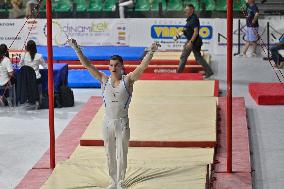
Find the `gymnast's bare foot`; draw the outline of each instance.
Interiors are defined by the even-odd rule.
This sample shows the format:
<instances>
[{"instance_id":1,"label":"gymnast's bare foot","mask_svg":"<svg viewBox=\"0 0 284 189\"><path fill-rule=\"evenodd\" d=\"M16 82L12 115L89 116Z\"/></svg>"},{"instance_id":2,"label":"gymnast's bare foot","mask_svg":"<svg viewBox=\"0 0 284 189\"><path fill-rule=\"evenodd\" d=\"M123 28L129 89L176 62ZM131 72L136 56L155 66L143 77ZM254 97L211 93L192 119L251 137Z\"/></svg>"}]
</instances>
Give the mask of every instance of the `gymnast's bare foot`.
<instances>
[{"instance_id":1,"label":"gymnast's bare foot","mask_svg":"<svg viewBox=\"0 0 284 189\"><path fill-rule=\"evenodd\" d=\"M123 183L123 181L119 181L118 184L117 189L126 189L126 188Z\"/></svg>"}]
</instances>

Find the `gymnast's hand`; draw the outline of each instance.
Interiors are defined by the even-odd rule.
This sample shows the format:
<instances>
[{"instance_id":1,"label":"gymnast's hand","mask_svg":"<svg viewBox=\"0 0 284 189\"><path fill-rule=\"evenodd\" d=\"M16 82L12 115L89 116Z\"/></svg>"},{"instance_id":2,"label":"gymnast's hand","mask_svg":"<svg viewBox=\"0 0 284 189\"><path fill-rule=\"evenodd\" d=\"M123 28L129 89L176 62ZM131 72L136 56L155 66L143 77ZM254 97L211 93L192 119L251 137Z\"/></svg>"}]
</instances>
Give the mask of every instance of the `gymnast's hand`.
<instances>
[{"instance_id":1,"label":"gymnast's hand","mask_svg":"<svg viewBox=\"0 0 284 189\"><path fill-rule=\"evenodd\" d=\"M75 49L79 48L76 40L71 38L72 39L68 39L66 43L74 49Z\"/></svg>"}]
</instances>

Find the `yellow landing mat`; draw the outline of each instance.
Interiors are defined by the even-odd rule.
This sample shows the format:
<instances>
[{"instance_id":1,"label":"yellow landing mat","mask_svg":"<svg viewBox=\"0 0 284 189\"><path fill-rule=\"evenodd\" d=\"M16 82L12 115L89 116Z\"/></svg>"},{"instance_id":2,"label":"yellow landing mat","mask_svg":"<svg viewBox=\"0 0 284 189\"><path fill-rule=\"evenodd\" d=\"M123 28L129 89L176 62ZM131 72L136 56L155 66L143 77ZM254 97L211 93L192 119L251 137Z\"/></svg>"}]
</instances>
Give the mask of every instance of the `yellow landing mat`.
<instances>
[{"instance_id":1,"label":"yellow landing mat","mask_svg":"<svg viewBox=\"0 0 284 189\"><path fill-rule=\"evenodd\" d=\"M198 97L182 96L178 97L172 96L162 98L157 96L142 98L135 96L129 110L130 126L130 140L141 141L216 141L216 113L217 97ZM102 140L102 123L104 111L103 106L96 115L83 135L82 135L81 140Z\"/></svg>"},{"instance_id":2,"label":"yellow landing mat","mask_svg":"<svg viewBox=\"0 0 284 189\"><path fill-rule=\"evenodd\" d=\"M149 98L145 96L160 96L158 97L175 96L214 96L215 86L215 81L213 80L190 81L185 81L181 80L175 81L171 81L146 80L138 80L134 85L134 91L133 96L138 97L138 96L142 98Z\"/></svg>"},{"instance_id":3,"label":"yellow landing mat","mask_svg":"<svg viewBox=\"0 0 284 189\"><path fill-rule=\"evenodd\" d=\"M199 149L185 148L181 149L173 148L129 148L127 173L124 182L125 186L129 189L204 189L206 180L206 165L212 163L213 159L213 149ZM107 171L105 151L103 147L78 147L69 160L58 164L46 183L40 189L57 189L84 188L101 189L107 187L110 182Z\"/></svg>"},{"instance_id":4,"label":"yellow landing mat","mask_svg":"<svg viewBox=\"0 0 284 189\"><path fill-rule=\"evenodd\" d=\"M179 60L181 55L181 51L170 52L164 51L166 52L156 52L153 57L153 60ZM201 52L201 53L205 60L209 63L211 62L211 55L207 53ZM195 60L193 53L192 52L188 58L188 60Z\"/></svg>"}]
</instances>

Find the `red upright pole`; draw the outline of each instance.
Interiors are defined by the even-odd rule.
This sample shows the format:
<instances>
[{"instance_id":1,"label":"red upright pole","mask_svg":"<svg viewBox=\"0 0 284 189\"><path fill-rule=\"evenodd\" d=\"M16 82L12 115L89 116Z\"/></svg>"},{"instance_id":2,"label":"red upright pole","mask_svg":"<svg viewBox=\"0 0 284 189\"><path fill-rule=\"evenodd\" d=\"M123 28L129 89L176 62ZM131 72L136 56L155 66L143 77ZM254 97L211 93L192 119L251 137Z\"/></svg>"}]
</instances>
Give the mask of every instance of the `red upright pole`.
<instances>
[{"instance_id":1,"label":"red upright pole","mask_svg":"<svg viewBox=\"0 0 284 189\"><path fill-rule=\"evenodd\" d=\"M50 168L55 168L55 141L54 122L54 90L53 81L53 60L52 41L52 13L51 0L46 0L46 8L47 28L47 41L48 61L48 86L49 106L49 121L50 141Z\"/></svg>"},{"instance_id":2,"label":"red upright pole","mask_svg":"<svg viewBox=\"0 0 284 189\"><path fill-rule=\"evenodd\" d=\"M227 116L226 114L227 120L227 169L227 173L232 173L232 49L233 35L232 37L233 31L233 5L232 0L227 0Z\"/></svg>"}]
</instances>

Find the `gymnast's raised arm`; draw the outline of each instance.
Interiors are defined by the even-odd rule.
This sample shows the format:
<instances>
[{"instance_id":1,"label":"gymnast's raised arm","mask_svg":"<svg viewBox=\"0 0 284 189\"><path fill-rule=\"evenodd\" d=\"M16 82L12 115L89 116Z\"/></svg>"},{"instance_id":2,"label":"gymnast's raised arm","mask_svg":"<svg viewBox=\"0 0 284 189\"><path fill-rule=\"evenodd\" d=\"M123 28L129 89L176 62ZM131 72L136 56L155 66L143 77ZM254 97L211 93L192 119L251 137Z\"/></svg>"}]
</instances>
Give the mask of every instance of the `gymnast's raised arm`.
<instances>
[{"instance_id":1,"label":"gymnast's raised arm","mask_svg":"<svg viewBox=\"0 0 284 189\"><path fill-rule=\"evenodd\" d=\"M107 76L103 73L101 72L92 64L91 63L83 53L79 46L78 45L75 39L68 39L67 42L75 51L82 65L89 70L90 73L97 79L101 82L107 78Z\"/></svg>"},{"instance_id":2,"label":"gymnast's raised arm","mask_svg":"<svg viewBox=\"0 0 284 189\"><path fill-rule=\"evenodd\" d=\"M149 49L149 50L145 56L142 61L133 72L130 73L129 76L130 81L134 82L137 81L142 74L148 66L152 58L155 51L159 49L157 48L160 47L160 44L156 43L153 43Z\"/></svg>"}]
</instances>

